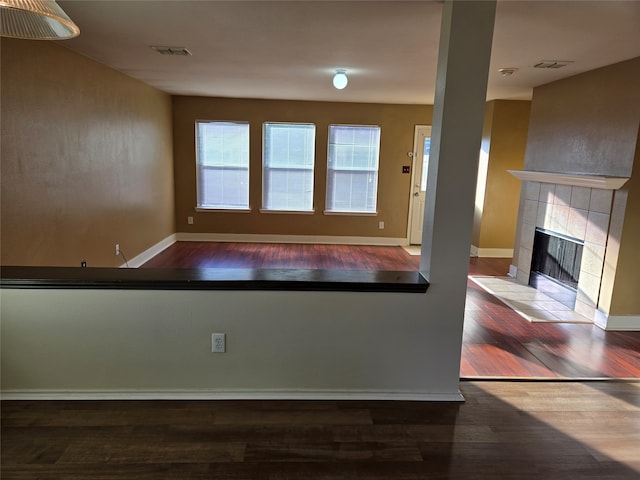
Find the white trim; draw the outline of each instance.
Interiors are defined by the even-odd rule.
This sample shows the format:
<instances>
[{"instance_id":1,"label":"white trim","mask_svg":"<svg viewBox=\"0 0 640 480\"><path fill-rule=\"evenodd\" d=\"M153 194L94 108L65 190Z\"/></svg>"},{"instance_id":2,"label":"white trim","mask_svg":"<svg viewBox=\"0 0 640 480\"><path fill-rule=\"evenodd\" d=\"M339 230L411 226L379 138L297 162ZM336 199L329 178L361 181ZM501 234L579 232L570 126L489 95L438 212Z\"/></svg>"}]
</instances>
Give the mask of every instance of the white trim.
<instances>
[{"instance_id":1,"label":"white trim","mask_svg":"<svg viewBox=\"0 0 640 480\"><path fill-rule=\"evenodd\" d=\"M621 188L629 179L628 177L619 177L601 176L585 174L566 174L547 172L542 172L522 170L506 170L511 174L520 180L578 186L594 188L616 190Z\"/></svg>"},{"instance_id":2,"label":"white trim","mask_svg":"<svg viewBox=\"0 0 640 480\"><path fill-rule=\"evenodd\" d=\"M324 210L323 213L324 215L347 216L377 216L378 212L359 212L353 211L354 212L343 211L336 211Z\"/></svg>"},{"instance_id":3,"label":"white trim","mask_svg":"<svg viewBox=\"0 0 640 480\"><path fill-rule=\"evenodd\" d=\"M230 208L222 208L212 207L208 208L202 207L194 207L194 211L202 213L251 213L251 208L236 208L238 209Z\"/></svg>"},{"instance_id":4,"label":"white trim","mask_svg":"<svg viewBox=\"0 0 640 480\"><path fill-rule=\"evenodd\" d=\"M357 245L388 246L401 246L408 245L408 241L406 238L386 237L362 237L338 236L285 235L269 234L242 234L220 233L198 233L178 232L176 235L176 241L200 241L223 242L252 243L287 243L320 244Z\"/></svg>"},{"instance_id":5,"label":"white trim","mask_svg":"<svg viewBox=\"0 0 640 480\"><path fill-rule=\"evenodd\" d=\"M598 308L595 313L594 322L597 326L607 331L640 331L640 315L609 315L603 312Z\"/></svg>"},{"instance_id":6,"label":"white trim","mask_svg":"<svg viewBox=\"0 0 640 480\"><path fill-rule=\"evenodd\" d=\"M486 248L480 248L474 245L471 245L470 253L472 257L497 258L513 258L514 249Z\"/></svg>"},{"instance_id":7,"label":"white trim","mask_svg":"<svg viewBox=\"0 0 640 480\"><path fill-rule=\"evenodd\" d=\"M223 391L209 390L161 390L157 391L141 390L10 390L2 392L1 397L2 401L11 400L335 400L384 400L395 401L464 402L464 398L460 391L448 393L428 393L393 391L325 390L227 390Z\"/></svg>"},{"instance_id":8,"label":"white trim","mask_svg":"<svg viewBox=\"0 0 640 480\"><path fill-rule=\"evenodd\" d=\"M137 268L139 267L167 248L174 244L177 240L177 234L172 234L141 253L128 261L128 267L131 268ZM125 268L127 265L123 264L120 268Z\"/></svg>"},{"instance_id":9,"label":"white trim","mask_svg":"<svg viewBox=\"0 0 640 480\"><path fill-rule=\"evenodd\" d=\"M315 210L285 210L269 209L261 208L259 211L264 214L287 214L300 215L298 214L307 215L311 215L315 214Z\"/></svg>"},{"instance_id":10,"label":"white trim","mask_svg":"<svg viewBox=\"0 0 640 480\"><path fill-rule=\"evenodd\" d=\"M508 276L515 279L517 276L517 266L512 264L510 264L509 269Z\"/></svg>"}]
</instances>

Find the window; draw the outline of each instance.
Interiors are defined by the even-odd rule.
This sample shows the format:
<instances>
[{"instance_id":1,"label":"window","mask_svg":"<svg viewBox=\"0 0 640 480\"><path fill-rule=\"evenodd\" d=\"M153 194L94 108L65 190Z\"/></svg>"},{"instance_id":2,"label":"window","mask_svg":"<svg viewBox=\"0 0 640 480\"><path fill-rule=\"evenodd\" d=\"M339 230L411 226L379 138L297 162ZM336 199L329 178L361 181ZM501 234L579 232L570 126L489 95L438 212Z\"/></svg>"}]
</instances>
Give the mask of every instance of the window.
<instances>
[{"instance_id":1,"label":"window","mask_svg":"<svg viewBox=\"0 0 640 480\"><path fill-rule=\"evenodd\" d=\"M423 160L421 184L421 191L426 191L427 185L428 172L428 168L430 152L430 148L431 138L429 137L424 138Z\"/></svg>"},{"instance_id":2,"label":"window","mask_svg":"<svg viewBox=\"0 0 640 480\"><path fill-rule=\"evenodd\" d=\"M197 207L208 209L249 209L249 123L198 121L196 130L197 192Z\"/></svg>"},{"instance_id":3,"label":"window","mask_svg":"<svg viewBox=\"0 0 640 480\"><path fill-rule=\"evenodd\" d=\"M263 136L263 209L279 211L313 211L313 203L315 124L264 123Z\"/></svg>"},{"instance_id":4,"label":"window","mask_svg":"<svg viewBox=\"0 0 640 480\"><path fill-rule=\"evenodd\" d=\"M359 213L376 213L378 177L380 126L365 126L331 125L329 129L327 196L326 212Z\"/></svg>"}]
</instances>

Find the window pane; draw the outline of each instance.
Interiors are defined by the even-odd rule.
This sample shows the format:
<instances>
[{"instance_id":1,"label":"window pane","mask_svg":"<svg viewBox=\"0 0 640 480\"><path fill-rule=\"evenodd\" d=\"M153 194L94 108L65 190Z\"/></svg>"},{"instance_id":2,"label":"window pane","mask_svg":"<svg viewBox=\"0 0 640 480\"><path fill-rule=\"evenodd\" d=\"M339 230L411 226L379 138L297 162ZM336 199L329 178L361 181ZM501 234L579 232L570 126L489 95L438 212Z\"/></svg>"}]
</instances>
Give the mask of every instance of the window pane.
<instances>
[{"instance_id":1,"label":"window pane","mask_svg":"<svg viewBox=\"0 0 640 480\"><path fill-rule=\"evenodd\" d=\"M377 184L377 172L357 171L343 171L330 169L328 173L328 189L327 194L329 204L327 210L331 211L346 212L376 212Z\"/></svg>"},{"instance_id":2,"label":"window pane","mask_svg":"<svg viewBox=\"0 0 640 480\"><path fill-rule=\"evenodd\" d=\"M362 126L330 125L329 132L327 194L327 211L376 213L378 174L380 129L376 126Z\"/></svg>"},{"instance_id":3,"label":"window pane","mask_svg":"<svg viewBox=\"0 0 640 480\"><path fill-rule=\"evenodd\" d=\"M424 140L423 161L422 172L421 187L421 191L426 191L428 172L428 168L430 151L430 147L431 139L426 137Z\"/></svg>"},{"instance_id":4,"label":"window pane","mask_svg":"<svg viewBox=\"0 0 640 480\"><path fill-rule=\"evenodd\" d=\"M197 206L203 208L243 209L249 208L249 125L245 123L217 122L197 122L196 134L197 152Z\"/></svg>"},{"instance_id":5,"label":"window pane","mask_svg":"<svg viewBox=\"0 0 640 480\"><path fill-rule=\"evenodd\" d=\"M199 207L240 208L247 208L249 204L248 199L248 188L238 188L239 185L242 186L248 185L249 178L248 169L233 169L221 167L201 167L200 171L198 188L199 196Z\"/></svg>"},{"instance_id":6,"label":"window pane","mask_svg":"<svg viewBox=\"0 0 640 480\"><path fill-rule=\"evenodd\" d=\"M265 169L264 188L268 193L264 207L265 209L294 211L297 210L311 210L313 203L313 171L304 169Z\"/></svg>"},{"instance_id":7,"label":"window pane","mask_svg":"<svg viewBox=\"0 0 640 480\"><path fill-rule=\"evenodd\" d=\"M315 126L311 124L298 124L264 123L264 152L263 165L263 208L274 210L309 211L313 209L314 159L315 147Z\"/></svg>"}]
</instances>

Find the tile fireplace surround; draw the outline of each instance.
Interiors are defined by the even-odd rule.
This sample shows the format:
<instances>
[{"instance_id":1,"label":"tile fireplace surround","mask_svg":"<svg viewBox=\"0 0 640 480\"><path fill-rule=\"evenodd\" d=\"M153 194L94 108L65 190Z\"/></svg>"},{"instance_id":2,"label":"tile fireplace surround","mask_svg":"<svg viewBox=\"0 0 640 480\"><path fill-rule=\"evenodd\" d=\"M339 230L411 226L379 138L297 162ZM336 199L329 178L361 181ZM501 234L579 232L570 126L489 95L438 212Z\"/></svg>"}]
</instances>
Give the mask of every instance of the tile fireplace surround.
<instances>
[{"instance_id":1,"label":"tile fireplace surround","mask_svg":"<svg viewBox=\"0 0 640 480\"><path fill-rule=\"evenodd\" d=\"M609 240L609 227L612 208L613 190L621 187L627 179L620 178L568 175L521 171L509 171L523 182L522 204L520 210L520 241L517 247L517 262L515 270L517 280L526 285L529 281L535 229L539 227L584 241L575 311L595 321L601 285L606 248Z\"/></svg>"}]
</instances>

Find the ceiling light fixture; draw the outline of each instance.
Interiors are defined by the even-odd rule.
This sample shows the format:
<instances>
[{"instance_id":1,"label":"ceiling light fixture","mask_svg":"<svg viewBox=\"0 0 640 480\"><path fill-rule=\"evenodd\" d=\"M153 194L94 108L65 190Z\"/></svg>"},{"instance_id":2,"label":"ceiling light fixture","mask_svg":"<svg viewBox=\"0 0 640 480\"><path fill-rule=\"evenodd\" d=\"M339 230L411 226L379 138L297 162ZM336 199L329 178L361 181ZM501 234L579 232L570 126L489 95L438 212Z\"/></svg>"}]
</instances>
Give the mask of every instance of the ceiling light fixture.
<instances>
[{"instance_id":1,"label":"ceiling light fixture","mask_svg":"<svg viewBox=\"0 0 640 480\"><path fill-rule=\"evenodd\" d=\"M347 85L348 83L348 79L346 75L346 70L344 69L337 69L336 72L335 76L333 78L333 84L335 88L340 90L344 89Z\"/></svg>"},{"instance_id":2,"label":"ceiling light fixture","mask_svg":"<svg viewBox=\"0 0 640 480\"><path fill-rule=\"evenodd\" d=\"M0 36L24 39L41 40L61 40L76 37L81 31L54 0L0 0Z\"/></svg>"}]
</instances>

